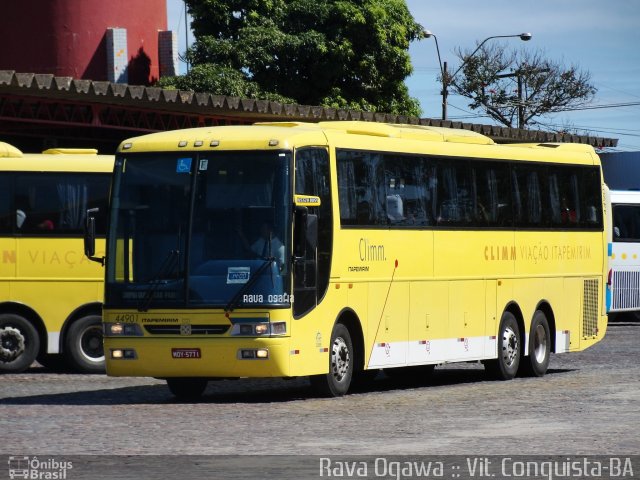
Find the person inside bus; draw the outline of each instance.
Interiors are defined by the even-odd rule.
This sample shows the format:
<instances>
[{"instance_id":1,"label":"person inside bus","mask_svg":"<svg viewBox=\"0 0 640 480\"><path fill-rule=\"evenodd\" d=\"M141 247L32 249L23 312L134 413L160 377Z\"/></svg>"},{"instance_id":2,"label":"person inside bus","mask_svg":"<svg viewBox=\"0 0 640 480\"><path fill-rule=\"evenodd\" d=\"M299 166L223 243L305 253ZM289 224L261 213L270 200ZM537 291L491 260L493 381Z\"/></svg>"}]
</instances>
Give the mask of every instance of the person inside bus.
<instances>
[{"instance_id":1,"label":"person inside bus","mask_svg":"<svg viewBox=\"0 0 640 480\"><path fill-rule=\"evenodd\" d=\"M282 270L285 263L285 249L284 245L277 236L274 235L273 230L273 225L266 221L261 224L259 237L252 243L249 242L241 229L236 230L245 249L250 251L261 258L267 259L272 257L277 260L279 269Z\"/></svg>"},{"instance_id":2,"label":"person inside bus","mask_svg":"<svg viewBox=\"0 0 640 480\"><path fill-rule=\"evenodd\" d=\"M25 226L25 222L27 217L23 209L16 209L16 224L18 231L24 227L28 227L28 224ZM53 221L49 219L45 219L35 225L36 230L53 230L55 227Z\"/></svg>"},{"instance_id":3,"label":"person inside bus","mask_svg":"<svg viewBox=\"0 0 640 480\"><path fill-rule=\"evenodd\" d=\"M49 219L44 219L43 221L37 224L37 228L41 230L51 230L55 229L53 221Z\"/></svg>"},{"instance_id":4,"label":"person inside bus","mask_svg":"<svg viewBox=\"0 0 640 480\"><path fill-rule=\"evenodd\" d=\"M24 224L26 217L25 211L21 209L17 209L16 212L16 223L17 229L21 229Z\"/></svg>"}]
</instances>

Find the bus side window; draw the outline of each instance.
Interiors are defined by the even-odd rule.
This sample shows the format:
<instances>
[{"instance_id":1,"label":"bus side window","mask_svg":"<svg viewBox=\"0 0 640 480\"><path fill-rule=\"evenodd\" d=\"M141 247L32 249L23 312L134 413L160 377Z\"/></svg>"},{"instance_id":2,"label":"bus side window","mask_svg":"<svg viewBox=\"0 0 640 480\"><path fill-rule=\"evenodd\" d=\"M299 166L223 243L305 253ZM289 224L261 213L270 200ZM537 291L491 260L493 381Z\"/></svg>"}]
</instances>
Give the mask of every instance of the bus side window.
<instances>
[{"instance_id":1,"label":"bus side window","mask_svg":"<svg viewBox=\"0 0 640 480\"><path fill-rule=\"evenodd\" d=\"M437 209L438 213L437 224L444 224L457 223L460 219L460 215L458 201L458 190L456 170L453 165L440 164L438 167L438 205Z\"/></svg>"},{"instance_id":2,"label":"bus side window","mask_svg":"<svg viewBox=\"0 0 640 480\"><path fill-rule=\"evenodd\" d=\"M428 225L432 223L428 211L428 205L429 195L426 163L426 159L414 156L397 156L385 155L385 168L386 207L389 224L393 226L419 227Z\"/></svg>"},{"instance_id":3,"label":"bus side window","mask_svg":"<svg viewBox=\"0 0 640 480\"><path fill-rule=\"evenodd\" d=\"M96 217L97 223L97 233L103 235L106 230L107 201L109 187L110 175L105 174L56 173L28 173L20 174L16 180L15 209L15 221L16 231L33 234L47 234L55 232L61 234L78 234L82 232L87 208L100 208Z\"/></svg>"},{"instance_id":4,"label":"bus side window","mask_svg":"<svg viewBox=\"0 0 640 480\"><path fill-rule=\"evenodd\" d=\"M12 199L13 196L12 179L13 174L6 172L0 173L0 235L11 234L16 227L17 215Z\"/></svg>"},{"instance_id":5,"label":"bus side window","mask_svg":"<svg viewBox=\"0 0 640 480\"><path fill-rule=\"evenodd\" d=\"M516 217L516 226L527 227L539 227L543 225L542 210L542 196L540 178L541 168L531 167L514 167L514 172L513 193L516 203L519 203L518 214Z\"/></svg>"},{"instance_id":6,"label":"bus side window","mask_svg":"<svg viewBox=\"0 0 640 480\"><path fill-rule=\"evenodd\" d=\"M386 197L384 180L383 156L377 153L356 151L338 151L337 153L338 165L338 182L341 225L355 225L367 227L374 226L387 226L388 222L386 207ZM364 204L368 204L368 216L364 215Z\"/></svg>"}]
</instances>

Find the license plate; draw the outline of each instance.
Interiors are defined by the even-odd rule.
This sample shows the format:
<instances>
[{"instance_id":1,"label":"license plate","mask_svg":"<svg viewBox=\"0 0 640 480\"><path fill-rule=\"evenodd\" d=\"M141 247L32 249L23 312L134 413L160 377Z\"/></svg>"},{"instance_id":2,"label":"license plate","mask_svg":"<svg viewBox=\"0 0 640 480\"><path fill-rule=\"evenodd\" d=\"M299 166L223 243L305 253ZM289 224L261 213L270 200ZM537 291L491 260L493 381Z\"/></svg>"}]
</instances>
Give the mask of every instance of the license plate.
<instances>
[{"instance_id":1,"label":"license plate","mask_svg":"<svg viewBox=\"0 0 640 480\"><path fill-rule=\"evenodd\" d=\"M200 348L172 348L171 352L172 354L172 358L177 359L197 359L201 358L201 352Z\"/></svg>"}]
</instances>

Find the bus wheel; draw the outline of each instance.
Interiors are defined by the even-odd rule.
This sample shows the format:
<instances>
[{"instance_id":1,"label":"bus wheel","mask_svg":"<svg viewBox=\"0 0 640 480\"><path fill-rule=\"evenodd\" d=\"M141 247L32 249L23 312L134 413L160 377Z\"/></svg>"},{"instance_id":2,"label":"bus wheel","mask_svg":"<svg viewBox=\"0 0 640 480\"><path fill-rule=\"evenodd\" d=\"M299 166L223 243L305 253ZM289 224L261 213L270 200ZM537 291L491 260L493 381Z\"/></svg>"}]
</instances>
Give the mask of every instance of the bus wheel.
<instances>
[{"instance_id":1,"label":"bus wheel","mask_svg":"<svg viewBox=\"0 0 640 480\"><path fill-rule=\"evenodd\" d=\"M40 348L40 338L34 326L23 317L13 314L2 314L0 317L0 372L21 372L27 369L35 360Z\"/></svg>"},{"instance_id":2,"label":"bus wheel","mask_svg":"<svg viewBox=\"0 0 640 480\"><path fill-rule=\"evenodd\" d=\"M494 360L485 361L485 367L487 371L492 377L502 380L509 380L515 377L518 370L521 353L521 347L519 327L513 314L509 312L505 312L502 317L498 334L498 358Z\"/></svg>"},{"instance_id":3,"label":"bus wheel","mask_svg":"<svg viewBox=\"0 0 640 480\"><path fill-rule=\"evenodd\" d=\"M541 311L537 310L534 315L531 325L530 332L528 350L528 357L525 358L522 366L523 374L530 376L542 376L546 373L550 359L550 349L551 345L550 336L550 331L545 314Z\"/></svg>"},{"instance_id":4,"label":"bus wheel","mask_svg":"<svg viewBox=\"0 0 640 480\"><path fill-rule=\"evenodd\" d=\"M171 393L180 400L194 400L199 398L203 393L207 387L208 381L206 378L201 378L196 377L192 378L166 378L167 385Z\"/></svg>"},{"instance_id":5,"label":"bus wheel","mask_svg":"<svg viewBox=\"0 0 640 480\"><path fill-rule=\"evenodd\" d=\"M65 356L67 360L73 368L80 372L89 373L103 373L105 370L105 361L103 343L103 333L101 316L97 315L88 315L72 323L68 330L65 340Z\"/></svg>"},{"instance_id":6,"label":"bus wheel","mask_svg":"<svg viewBox=\"0 0 640 480\"><path fill-rule=\"evenodd\" d=\"M312 385L321 395L335 397L345 395L349 389L353 375L354 365L354 354L351 337L347 328L342 323L337 323L333 329L331 340L329 363L329 374L315 375L310 378Z\"/></svg>"}]
</instances>

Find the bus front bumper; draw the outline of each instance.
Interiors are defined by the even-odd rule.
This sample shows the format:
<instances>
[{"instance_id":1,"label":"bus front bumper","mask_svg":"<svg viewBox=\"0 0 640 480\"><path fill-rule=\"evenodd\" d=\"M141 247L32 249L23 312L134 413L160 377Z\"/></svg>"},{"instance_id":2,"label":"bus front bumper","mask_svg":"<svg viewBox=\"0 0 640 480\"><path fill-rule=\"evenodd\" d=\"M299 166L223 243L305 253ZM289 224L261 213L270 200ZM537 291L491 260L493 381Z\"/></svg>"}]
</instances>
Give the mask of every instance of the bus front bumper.
<instances>
[{"instance_id":1,"label":"bus front bumper","mask_svg":"<svg viewBox=\"0 0 640 480\"><path fill-rule=\"evenodd\" d=\"M153 377L161 378L176 377L197 377L220 378L243 377L282 377L289 376L289 338L227 338L223 339L173 338L157 339L126 337L105 338L104 343L107 374L111 376Z\"/></svg>"}]
</instances>

